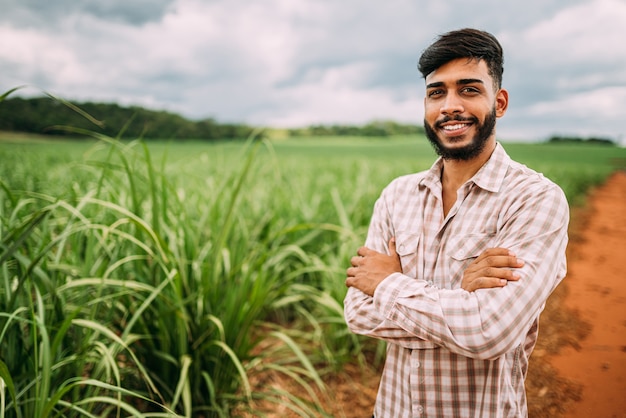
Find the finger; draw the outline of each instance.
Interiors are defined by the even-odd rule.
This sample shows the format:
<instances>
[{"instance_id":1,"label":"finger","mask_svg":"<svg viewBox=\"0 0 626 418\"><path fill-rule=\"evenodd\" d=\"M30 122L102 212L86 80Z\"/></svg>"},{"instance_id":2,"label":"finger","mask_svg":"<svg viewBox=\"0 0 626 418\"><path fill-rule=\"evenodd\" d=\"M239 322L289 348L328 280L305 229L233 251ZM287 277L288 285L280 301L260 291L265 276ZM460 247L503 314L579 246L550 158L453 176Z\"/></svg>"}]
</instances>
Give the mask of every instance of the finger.
<instances>
[{"instance_id":1,"label":"finger","mask_svg":"<svg viewBox=\"0 0 626 418\"><path fill-rule=\"evenodd\" d=\"M382 254L380 253L367 247L363 246L364 247L360 247L357 252L357 255L364 257L373 255Z\"/></svg>"},{"instance_id":2,"label":"finger","mask_svg":"<svg viewBox=\"0 0 626 418\"><path fill-rule=\"evenodd\" d=\"M509 281L518 281L521 276L512 270L504 268L493 268L489 267L480 271L481 275L475 278L468 280L464 280L462 284L462 288L470 292L478 289L500 287L506 286Z\"/></svg>"},{"instance_id":3,"label":"finger","mask_svg":"<svg viewBox=\"0 0 626 418\"><path fill-rule=\"evenodd\" d=\"M358 256L353 256L350 261L352 266L356 267L359 266L363 258L364 257Z\"/></svg>"},{"instance_id":4,"label":"finger","mask_svg":"<svg viewBox=\"0 0 626 418\"><path fill-rule=\"evenodd\" d=\"M493 267L503 267L518 268L523 266L524 262L520 259L513 255L489 255L481 260L475 260L476 267L484 267L488 266Z\"/></svg>"},{"instance_id":5,"label":"finger","mask_svg":"<svg viewBox=\"0 0 626 418\"><path fill-rule=\"evenodd\" d=\"M494 247L496 248L491 248L487 249L480 254L475 261L479 262L487 258L495 256L515 256L515 254L511 251L506 248L498 247Z\"/></svg>"},{"instance_id":6,"label":"finger","mask_svg":"<svg viewBox=\"0 0 626 418\"><path fill-rule=\"evenodd\" d=\"M393 256L397 256L396 245L395 237L392 237L389 241L388 245L389 253L389 254Z\"/></svg>"},{"instance_id":7,"label":"finger","mask_svg":"<svg viewBox=\"0 0 626 418\"><path fill-rule=\"evenodd\" d=\"M347 277L354 277L356 274L358 269L355 267L351 267L346 270Z\"/></svg>"},{"instance_id":8,"label":"finger","mask_svg":"<svg viewBox=\"0 0 626 418\"><path fill-rule=\"evenodd\" d=\"M345 282L346 287L352 287L354 284L354 277L352 276L348 276Z\"/></svg>"},{"instance_id":9,"label":"finger","mask_svg":"<svg viewBox=\"0 0 626 418\"><path fill-rule=\"evenodd\" d=\"M503 279L509 281L515 281L519 280L520 276L517 272L507 268L501 268L489 267L479 271L480 275L478 277L492 278L497 279Z\"/></svg>"},{"instance_id":10,"label":"finger","mask_svg":"<svg viewBox=\"0 0 626 418\"><path fill-rule=\"evenodd\" d=\"M494 288L506 286L508 280L491 277L482 277L476 279L469 283L463 285L463 289L469 292L473 292L480 289Z\"/></svg>"}]
</instances>

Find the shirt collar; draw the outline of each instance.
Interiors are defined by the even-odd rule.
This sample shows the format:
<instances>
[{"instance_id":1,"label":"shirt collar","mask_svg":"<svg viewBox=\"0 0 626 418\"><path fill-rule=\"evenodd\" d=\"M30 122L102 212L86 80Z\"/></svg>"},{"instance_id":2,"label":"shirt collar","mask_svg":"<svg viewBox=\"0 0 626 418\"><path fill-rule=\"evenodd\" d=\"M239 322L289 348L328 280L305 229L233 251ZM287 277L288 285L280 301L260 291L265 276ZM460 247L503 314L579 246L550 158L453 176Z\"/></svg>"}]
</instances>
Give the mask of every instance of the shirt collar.
<instances>
[{"instance_id":1,"label":"shirt collar","mask_svg":"<svg viewBox=\"0 0 626 418\"><path fill-rule=\"evenodd\" d=\"M506 152L498 141L494 150L489 159L468 182L472 182L483 189L492 192L498 192L502 185L511 160ZM433 189L441 189L441 173L443 166L443 160L440 156L427 172L420 183Z\"/></svg>"}]
</instances>

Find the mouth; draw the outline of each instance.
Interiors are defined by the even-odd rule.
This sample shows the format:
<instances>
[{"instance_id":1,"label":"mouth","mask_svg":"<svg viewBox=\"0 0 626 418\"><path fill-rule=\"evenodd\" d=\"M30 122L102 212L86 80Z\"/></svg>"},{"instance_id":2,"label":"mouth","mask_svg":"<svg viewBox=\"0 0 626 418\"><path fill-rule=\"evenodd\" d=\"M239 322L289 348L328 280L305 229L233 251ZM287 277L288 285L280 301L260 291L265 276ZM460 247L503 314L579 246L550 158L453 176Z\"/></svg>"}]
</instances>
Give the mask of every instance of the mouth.
<instances>
[{"instance_id":1,"label":"mouth","mask_svg":"<svg viewBox=\"0 0 626 418\"><path fill-rule=\"evenodd\" d=\"M457 137L465 134L469 130L471 126L479 121L474 117L463 117L459 115L450 116L448 115L443 118L435 123L435 127L447 137Z\"/></svg>"},{"instance_id":2,"label":"mouth","mask_svg":"<svg viewBox=\"0 0 626 418\"><path fill-rule=\"evenodd\" d=\"M473 124L470 122L463 122L453 121L455 122L439 123L438 127L446 136L453 137L462 135L466 133Z\"/></svg>"}]
</instances>

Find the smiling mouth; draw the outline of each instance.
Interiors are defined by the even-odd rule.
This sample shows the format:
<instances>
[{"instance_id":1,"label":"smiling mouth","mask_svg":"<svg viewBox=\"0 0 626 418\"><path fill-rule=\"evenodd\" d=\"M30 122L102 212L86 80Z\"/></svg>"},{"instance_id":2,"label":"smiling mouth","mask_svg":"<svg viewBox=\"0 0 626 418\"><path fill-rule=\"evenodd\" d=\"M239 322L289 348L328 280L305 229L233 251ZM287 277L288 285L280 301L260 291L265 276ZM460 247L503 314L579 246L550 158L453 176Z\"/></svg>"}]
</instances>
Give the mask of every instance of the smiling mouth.
<instances>
[{"instance_id":1,"label":"smiling mouth","mask_svg":"<svg viewBox=\"0 0 626 418\"><path fill-rule=\"evenodd\" d=\"M440 130L445 136L451 139L455 138L459 138L464 136L472 125L472 123L453 123L455 124L440 125Z\"/></svg>"},{"instance_id":2,"label":"smiling mouth","mask_svg":"<svg viewBox=\"0 0 626 418\"><path fill-rule=\"evenodd\" d=\"M451 125L447 125L440 127L445 131L454 131L462 129L468 126L469 126L469 124L461 123L456 123L458 124Z\"/></svg>"},{"instance_id":3,"label":"smiling mouth","mask_svg":"<svg viewBox=\"0 0 626 418\"><path fill-rule=\"evenodd\" d=\"M449 117L448 115L434 125L445 134L450 137L463 135L467 130L471 126L478 121L474 118L464 118L460 116L456 115L455 117Z\"/></svg>"}]
</instances>

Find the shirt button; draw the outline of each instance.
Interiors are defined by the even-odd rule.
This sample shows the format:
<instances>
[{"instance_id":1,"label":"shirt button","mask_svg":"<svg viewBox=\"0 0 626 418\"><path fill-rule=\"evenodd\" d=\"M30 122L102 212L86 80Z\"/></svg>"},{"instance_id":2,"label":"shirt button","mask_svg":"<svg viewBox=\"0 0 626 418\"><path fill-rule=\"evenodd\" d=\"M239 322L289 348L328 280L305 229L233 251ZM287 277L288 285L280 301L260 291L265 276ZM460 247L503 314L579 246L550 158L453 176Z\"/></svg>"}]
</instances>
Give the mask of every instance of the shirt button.
<instances>
[{"instance_id":1,"label":"shirt button","mask_svg":"<svg viewBox=\"0 0 626 418\"><path fill-rule=\"evenodd\" d=\"M419 361L418 360L415 364L416 368L419 368L421 365Z\"/></svg>"},{"instance_id":2,"label":"shirt button","mask_svg":"<svg viewBox=\"0 0 626 418\"><path fill-rule=\"evenodd\" d=\"M405 250L404 249L404 244L400 244L399 249L401 251Z\"/></svg>"},{"instance_id":3,"label":"shirt button","mask_svg":"<svg viewBox=\"0 0 626 418\"><path fill-rule=\"evenodd\" d=\"M420 405L418 405L417 410L418 414L421 414L419 415L423 414L424 408Z\"/></svg>"}]
</instances>

